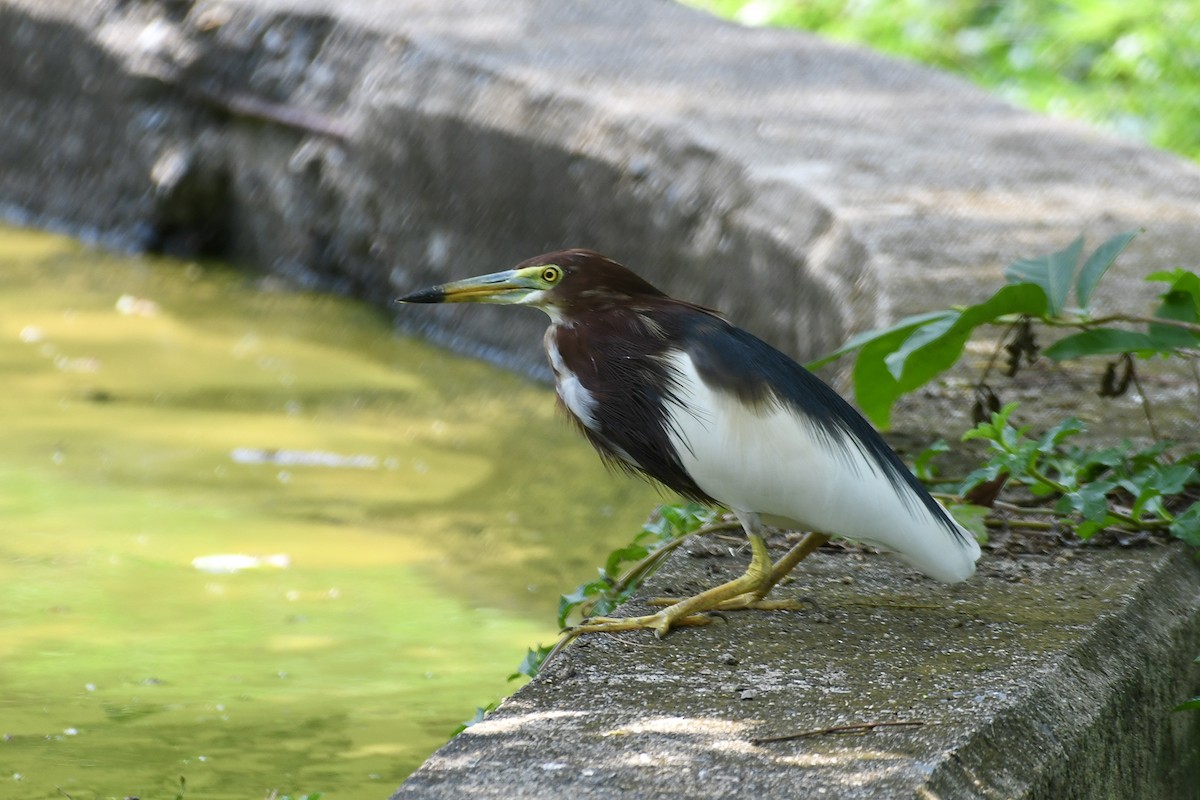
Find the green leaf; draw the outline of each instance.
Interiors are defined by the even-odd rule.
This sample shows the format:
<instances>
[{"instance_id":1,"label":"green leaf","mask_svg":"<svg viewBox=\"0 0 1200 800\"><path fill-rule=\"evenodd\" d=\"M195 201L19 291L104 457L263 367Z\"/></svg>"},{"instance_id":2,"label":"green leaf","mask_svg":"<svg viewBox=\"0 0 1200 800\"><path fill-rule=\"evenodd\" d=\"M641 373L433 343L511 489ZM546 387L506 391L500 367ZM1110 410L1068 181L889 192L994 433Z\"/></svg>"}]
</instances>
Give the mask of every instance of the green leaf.
<instances>
[{"instance_id":1,"label":"green leaf","mask_svg":"<svg viewBox=\"0 0 1200 800\"><path fill-rule=\"evenodd\" d=\"M1047 431L1039 440L1037 450L1044 454L1049 454L1066 439L1079 433L1084 429L1083 423L1073 417L1069 417Z\"/></svg>"},{"instance_id":2,"label":"green leaf","mask_svg":"<svg viewBox=\"0 0 1200 800\"><path fill-rule=\"evenodd\" d=\"M1000 474L1009 472L1003 465L993 462L974 470L964 478L956 493L963 496L981 484L996 479Z\"/></svg>"},{"instance_id":3,"label":"green leaf","mask_svg":"<svg viewBox=\"0 0 1200 800\"><path fill-rule=\"evenodd\" d=\"M1200 318L1196 305L1196 298L1187 291L1180 289L1172 289L1160 295L1161 303L1159 307L1155 312L1154 316L1161 319L1192 323L1196 323Z\"/></svg>"},{"instance_id":4,"label":"green leaf","mask_svg":"<svg viewBox=\"0 0 1200 800\"><path fill-rule=\"evenodd\" d=\"M935 457L950 450L949 445L941 438L932 443L914 459L913 470L917 477L923 480L931 481L936 478L936 470L931 462Z\"/></svg>"},{"instance_id":5,"label":"green leaf","mask_svg":"<svg viewBox=\"0 0 1200 800\"><path fill-rule=\"evenodd\" d=\"M1137 493L1131 508L1131 514L1136 518L1140 518L1146 513L1157 515L1162 507L1162 492L1155 486L1143 486Z\"/></svg>"},{"instance_id":6,"label":"green leaf","mask_svg":"<svg viewBox=\"0 0 1200 800\"><path fill-rule=\"evenodd\" d=\"M1155 318L1195 324L1200 318L1197 309L1197 302L1200 302L1200 295L1195 296L1185 289L1173 288L1160 295L1161 303L1154 313ZM1188 330L1175 325L1150 323L1148 330L1151 336L1172 348L1185 348L1196 347L1200 339L1200 334ZM1197 291L1200 292L1200 280L1197 280ZM1188 277L1196 278L1195 274L1187 273Z\"/></svg>"},{"instance_id":7,"label":"green leaf","mask_svg":"<svg viewBox=\"0 0 1200 800\"><path fill-rule=\"evenodd\" d=\"M459 724L451 733L452 738L467 729L483 721L490 712L495 710L499 705L498 701L487 704L486 706L477 707L472 717ZM282 797L281 800L286 800Z\"/></svg>"},{"instance_id":8,"label":"green leaf","mask_svg":"<svg viewBox=\"0 0 1200 800\"><path fill-rule=\"evenodd\" d=\"M890 423L890 410L893 403L903 392L898 382L891 374L886 365L885 358L897 348L908 334L907 329L892 332L889 336L875 339L864 344L857 355L852 374L855 398L861 410L878 428L886 430Z\"/></svg>"},{"instance_id":9,"label":"green leaf","mask_svg":"<svg viewBox=\"0 0 1200 800\"><path fill-rule=\"evenodd\" d=\"M916 329L904 342L900 347L886 357L885 362L889 371L897 381L902 380L906 360L912 353L941 338L947 334L961 318L961 314L956 312L947 312L944 316L929 322Z\"/></svg>"},{"instance_id":10,"label":"green leaf","mask_svg":"<svg viewBox=\"0 0 1200 800\"><path fill-rule=\"evenodd\" d=\"M911 332L922 325L953 312L941 311L933 311L907 317L886 328L864 331L852 337L835 351L805 365L808 370L816 370L849 353L879 339L894 341L898 344L904 341Z\"/></svg>"},{"instance_id":11,"label":"green leaf","mask_svg":"<svg viewBox=\"0 0 1200 800\"><path fill-rule=\"evenodd\" d=\"M605 574L612 576L620 572L621 565L628 561L638 561L650 554L647 548L636 544L632 544L625 547L614 550L609 555L604 568Z\"/></svg>"},{"instance_id":12,"label":"green leaf","mask_svg":"<svg viewBox=\"0 0 1200 800\"><path fill-rule=\"evenodd\" d=\"M1083 246L1082 234L1064 249L1048 255L1035 258L1018 260L1005 269L1004 275L1010 284L1030 283L1041 287L1045 293L1047 301L1047 310L1050 316L1058 316L1064 308Z\"/></svg>"},{"instance_id":13,"label":"green leaf","mask_svg":"<svg viewBox=\"0 0 1200 800\"><path fill-rule=\"evenodd\" d=\"M1080 512L1086 520L1103 522L1107 519L1109 510L1107 494L1115 487L1115 483L1111 481L1097 481L1081 486L1075 494L1080 500L1078 507Z\"/></svg>"},{"instance_id":14,"label":"green leaf","mask_svg":"<svg viewBox=\"0 0 1200 800\"><path fill-rule=\"evenodd\" d=\"M976 427L963 434L960 440L965 442L976 439L985 439L1001 443L1004 430L1009 427L1009 420L1011 416L1019 406L1019 402L1014 401L1006 404L998 411L990 414L990 420L979 423Z\"/></svg>"},{"instance_id":15,"label":"green leaf","mask_svg":"<svg viewBox=\"0 0 1200 800\"><path fill-rule=\"evenodd\" d=\"M515 672L508 677L509 682L523 677L527 677L531 678L536 677L537 673L546 657L552 649L550 646L539 646L537 649L531 648L527 650L527 654L517 668Z\"/></svg>"},{"instance_id":16,"label":"green leaf","mask_svg":"<svg viewBox=\"0 0 1200 800\"><path fill-rule=\"evenodd\" d=\"M1046 348L1042 353L1052 359L1059 362L1086 356L1119 354L1124 353L1147 353L1168 352L1173 348L1170 344L1146 333L1112 328L1093 328L1066 337Z\"/></svg>"},{"instance_id":17,"label":"green leaf","mask_svg":"<svg viewBox=\"0 0 1200 800\"><path fill-rule=\"evenodd\" d=\"M1178 711L1195 710L1200 710L1200 695L1176 706L1171 710L1178 712Z\"/></svg>"},{"instance_id":18,"label":"green leaf","mask_svg":"<svg viewBox=\"0 0 1200 800\"><path fill-rule=\"evenodd\" d=\"M990 508L967 503L947 504L947 509L958 523L975 535L976 539L982 542L987 541L988 535L985 519L990 512Z\"/></svg>"},{"instance_id":19,"label":"green leaf","mask_svg":"<svg viewBox=\"0 0 1200 800\"><path fill-rule=\"evenodd\" d=\"M1195 547L1200 547L1200 503L1193 503L1186 511L1174 518L1169 529L1172 535Z\"/></svg>"},{"instance_id":20,"label":"green leaf","mask_svg":"<svg viewBox=\"0 0 1200 800\"><path fill-rule=\"evenodd\" d=\"M898 396L920 387L957 362L967 341L978 326L1011 315L1043 316L1046 306L1045 292L1034 284L1014 284L1002 287L990 299L957 312L947 312L914 330L904 342L882 357L887 378L883 384L868 389L887 401L888 409ZM872 365L869 373L872 380L880 380L878 365ZM858 392L859 380L856 374L856 395L861 406L866 407ZM865 347L858 357L861 362L867 351Z\"/></svg>"},{"instance_id":21,"label":"green leaf","mask_svg":"<svg viewBox=\"0 0 1200 800\"><path fill-rule=\"evenodd\" d=\"M602 595L610 589L612 584L608 581L603 579L599 579L579 585L572 593L560 595L558 607L558 627L565 627L567 619L572 610L595 595Z\"/></svg>"},{"instance_id":22,"label":"green leaf","mask_svg":"<svg viewBox=\"0 0 1200 800\"><path fill-rule=\"evenodd\" d=\"M890 410L896 399L922 385L954 364L960 356L967 340L977 326L1008 315L1045 316L1047 302L1044 290L1034 284L1016 284L1003 287L985 302L958 311L946 310L909 317L885 329L869 331L854 337L833 353L808 364L808 368L816 369L855 349L859 350L852 373L855 397L860 408L877 427L886 429L890 422Z\"/></svg>"},{"instance_id":23,"label":"green leaf","mask_svg":"<svg viewBox=\"0 0 1200 800\"><path fill-rule=\"evenodd\" d=\"M1197 321L1200 317L1200 274L1179 268L1171 271L1157 271L1147 276L1146 280L1152 282L1161 282L1170 284L1167 294L1181 292L1191 297L1193 304L1192 314L1188 317L1172 317L1189 321Z\"/></svg>"},{"instance_id":24,"label":"green leaf","mask_svg":"<svg viewBox=\"0 0 1200 800\"><path fill-rule=\"evenodd\" d=\"M1136 229L1114 236L1106 241L1091 254L1082 267L1076 281L1076 298L1080 308L1087 309L1093 292L1099 281L1120 254L1142 229Z\"/></svg>"},{"instance_id":25,"label":"green leaf","mask_svg":"<svg viewBox=\"0 0 1200 800\"><path fill-rule=\"evenodd\" d=\"M665 511L670 514L669 518L672 522L674 529L674 538L688 534L713 521L716 517L716 512L711 508L692 502L663 507Z\"/></svg>"},{"instance_id":26,"label":"green leaf","mask_svg":"<svg viewBox=\"0 0 1200 800\"><path fill-rule=\"evenodd\" d=\"M1099 520L1086 520L1075 526L1075 532L1078 537L1083 540L1087 540L1105 527L1107 522Z\"/></svg>"},{"instance_id":27,"label":"green leaf","mask_svg":"<svg viewBox=\"0 0 1200 800\"><path fill-rule=\"evenodd\" d=\"M1165 468L1155 474L1152 483L1163 495L1174 495L1183 492L1188 484L1194 482L1196 475L1196 470L1188 464L1176 464Z\"/></svg>"}]
</instances>

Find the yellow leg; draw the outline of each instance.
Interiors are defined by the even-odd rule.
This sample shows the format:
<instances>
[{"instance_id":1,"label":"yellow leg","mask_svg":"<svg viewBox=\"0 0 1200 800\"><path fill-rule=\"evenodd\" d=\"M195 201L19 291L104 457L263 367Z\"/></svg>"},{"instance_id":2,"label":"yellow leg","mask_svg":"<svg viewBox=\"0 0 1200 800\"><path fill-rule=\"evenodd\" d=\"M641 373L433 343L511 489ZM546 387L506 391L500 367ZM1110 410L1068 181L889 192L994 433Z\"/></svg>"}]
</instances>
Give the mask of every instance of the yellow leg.
<instances>
[{"instance_id":1,"label":"yellow leg","mask_svg":"<svg viewBox=\"0 0 1200 800\"><path fill-rule=\"evenodd\" d=\"M792 600L769 601L764 599L767 594L803 560L831 539L829 535L811 531L772 567L770 578L761 589L732 599L720 606L719 610L753 609L764 610L797 609L802 607L803 603Z\"/></svg>"},{"instance_id":2,"label":"yellow leg","mask_svg":"<svg viewBox=\"0 0 1200 800\"><path fill-rule=\"evenodd\" d=\"M829 535L811 531L772 567L769 578L760 588L731 598L722 602L713 610L740 610L744 609L767 610L784 610L801 608L803 604L792 600L767 601L763 598L804 559L831 539ZM669 598L655 598L649 602L654 605L665 605L676 602Z\"/></svg>"},{"instance_id":3,"label":"yellow leg","mask_svg":"<svg viewBox=\"0 0 1200 800\"><path fill-rule=\"evenodd\" d=\"M772 575L772 566L765 542L758 532L757 515L753 515L753 520L743 519L752 551L752 559L746 573L731 581L674 603L656 614L625 618L591 618L568 630L567 635L571 637L590 632L612 632L642 629L652 629L658 638L662 638L674 627L681 625L703 625L709 618L702 616L704 612L720 608L727 601L745 595L767 592Z\"/></svg>"},{"instance_id":4,"label":"yellow leg","mask_svg":"<svg viewBox=\"0 0 1200 800\"><path fill-rule=\"evenodd\" d=\"M763 596L768 592L793 570L799 563L832 539L829 535L817 532L810 532L773 566L770 579L764 591Z\"/></svg>"}]
</instances>

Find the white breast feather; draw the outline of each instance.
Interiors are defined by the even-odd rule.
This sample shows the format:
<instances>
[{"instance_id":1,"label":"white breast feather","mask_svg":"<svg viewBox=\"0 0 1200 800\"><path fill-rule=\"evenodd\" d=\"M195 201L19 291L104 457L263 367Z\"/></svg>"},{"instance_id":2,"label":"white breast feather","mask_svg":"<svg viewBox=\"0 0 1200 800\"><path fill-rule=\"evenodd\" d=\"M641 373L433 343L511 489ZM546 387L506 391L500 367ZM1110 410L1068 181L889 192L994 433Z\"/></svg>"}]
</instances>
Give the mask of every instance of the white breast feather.
<instances>
[{"instance_id":1,"label":"white breast feather","mask_svg":"<svg viewBox=\"0 0 1200 800\"><path fill-rule=\"evenodd\" d=\"M581 383L576 375L566 367L556 344L553 328L550 328L545 340L545 348L554 373L557 393L569 410L584 425L592 431L599 431L599 427L595 414L595 399Z\"/></svg>"},{"instance_id":2,"label":"white breast feather","mask_svg":"<svg viewBox=\"0 0 1200 800\"><path fill-rule=\"evenodd\" d=\"M803 528L850 539L893 551L930 577L952 583L971 577L980 550L973 536L964 530L965 542L954 539L908 487L897 488L867 456L852 444L844 454L823 438L817 429L789 406L779 403L751 409L732 394L709 388L686 353L673 353L670 358L680 385L679 397L687 398L687 409L671 404L669 432L685 469L703 491L734 510L786 517ZM906 502L900 491L909 493L912 502Z\"/></svg>"}]
</instances>

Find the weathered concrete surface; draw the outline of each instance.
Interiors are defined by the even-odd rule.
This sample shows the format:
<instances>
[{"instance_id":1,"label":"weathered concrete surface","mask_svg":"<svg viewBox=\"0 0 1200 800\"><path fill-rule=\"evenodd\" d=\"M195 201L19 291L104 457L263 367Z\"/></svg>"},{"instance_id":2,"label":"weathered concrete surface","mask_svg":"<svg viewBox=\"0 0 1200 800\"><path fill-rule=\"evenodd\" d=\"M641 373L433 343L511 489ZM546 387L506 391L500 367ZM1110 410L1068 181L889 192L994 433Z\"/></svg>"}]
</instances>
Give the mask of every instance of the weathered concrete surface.
<instances>
[{"instance_id":1,"label":"weathered concrete surface","mask_svg":"<svg viewBox=\"0 0 1200 800\"><path fill-rule=\"evenodd\" d=\"M451 0L158 0L0 0L0 201L14 219L86 230L150 247L223 254L384 302L399 289L499 266L565 244L594 246L636 267L671 292L717 308L799 358L825 351L848 333L905 312L979 296L1009 260L1058 248L1083 230L1094 240L1137 225L1150 229L1124 263L1128 278L1109 287L1119 297L1137 293L1140 273L1191 261L1200 246L1200 168L1181 159L1012 108L965 83L925 68L787 31L743 29L663 0L594 2ZM423 309L400 323L529 369L541 369L537 316L483 309Z\"/></svg>"},{"instance_id":2,"label":"weathered concrete surface","mask_svg":"<svg viewBox=\"0 0 1200 800\"><path fill-rule=\"evenodd\" d=\"M820 608L809 612L730 613L725 623L678 631L661 643L648 634L593 635L581 641L486 719L443 747L403 785L394 798L667 798L1023 798L1051 800L1190 798L1200 795L1200 715L1170 713L1198 685L1193 656L1200 648L1200 566L1180 546L1143 551L1069 551L1059 557L985 558L976 577L963 586L943 587L884 557L822 552L804 564L781 596L812 598ZM745 569L745 561L700 545L653 580L649 593L678 593L705 587ZM921 727L880 729L862 736L830 735L755 745L749 739L876 721L920 721ZM632 605L618 613L644 613L644 606Z\"/></svg>"},{"instance_id":3,"label":"weathered concrete surface","mask_svg":"<svg viewBox=\"0 0 1200 800\"><path fill-rule=\"evenodd\" d=\"M1016 257L1050 251L1084 230L1092 240L1145 224L1109 296L1145 296L1139 274L1193 261L1200 248L1200 169L1180 159L1017 110L938 72L790 32L740 29L664 1L326 0L0 0L0 206L7 217L154 249L223 255L384 303L398 289L494 268L547 249L580 244L608 251L675 294L715 307L799 358L826 350L850 332L907 312L978 297ZM492 720L451 744L405 786L405 796L609 796L623 786L633 795L883 796L966 797L1173 797L1196 785L1197 717L1164 712L1196 689L1190 659L1198 649L1196 567L1179 551L1090 553L1064 565L1000 562L968 586L944 591L873 559L860 564L832 555L806 568L804 590L822 601L825 624L811 614L735 615L728 625L679 633L665 644L626 634L578 648ZM476 309L423 309L400 323L530 370L540 365L540 318ZM749 747L747 735L918 716L922 728ZM693 573L702 561L676 561L675 588L714 581Z\"/></svg>"}]
</instances>

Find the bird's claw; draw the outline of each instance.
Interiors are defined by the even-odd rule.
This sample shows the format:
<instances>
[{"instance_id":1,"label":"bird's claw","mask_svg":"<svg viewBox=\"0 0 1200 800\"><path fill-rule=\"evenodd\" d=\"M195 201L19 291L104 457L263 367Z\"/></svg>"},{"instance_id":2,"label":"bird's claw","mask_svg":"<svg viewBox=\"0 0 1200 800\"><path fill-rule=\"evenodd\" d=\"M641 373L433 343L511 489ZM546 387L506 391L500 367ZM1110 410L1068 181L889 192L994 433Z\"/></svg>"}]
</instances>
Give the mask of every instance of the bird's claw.
<instances>
[{"instance_id":1,"label":"bird's claw","mask_svg":"<svg viewBox=\"0 0 1200 800\"><path fill-rule=\"evenodd\" d=\"M736 596L717 604L711 611L756 610L803 610L806 606L817 607L816 603L808 598L767 600L755 593L751 592ZM660 606L670 606L679 602L678 598L658 597L647 601L649 605Z\"/></svg>"},{"instance_id":2,"label":"bird's claw","mask_svg":"<svg viewBox=\"0 0 1200 800\"><path fill-rule=\"evenodd\" d=\"M566 628L563 633L573 638L585 633L604 632L614 632L649 629L654 631L656 638L663 639L674 627L708 625L711 621L711 617L705 614L697 613L680 616L668 614L669 609L650 615L623 618L607 617L594 617L585 619L577 625Z\"/></svg>"}]
</instances>

